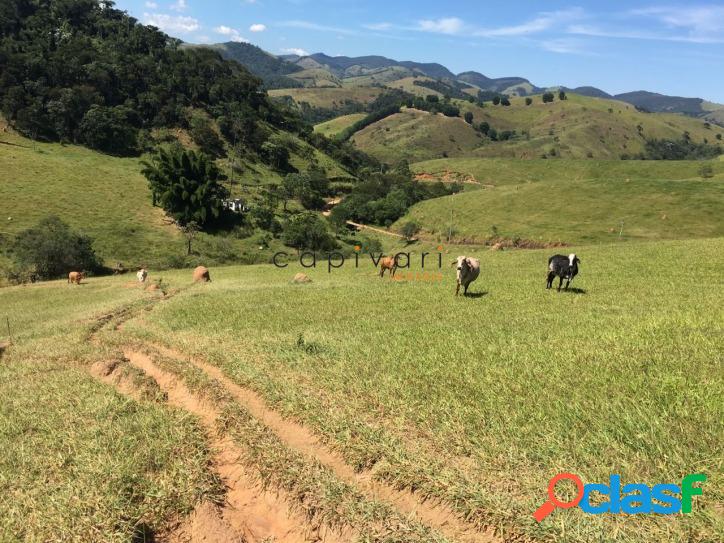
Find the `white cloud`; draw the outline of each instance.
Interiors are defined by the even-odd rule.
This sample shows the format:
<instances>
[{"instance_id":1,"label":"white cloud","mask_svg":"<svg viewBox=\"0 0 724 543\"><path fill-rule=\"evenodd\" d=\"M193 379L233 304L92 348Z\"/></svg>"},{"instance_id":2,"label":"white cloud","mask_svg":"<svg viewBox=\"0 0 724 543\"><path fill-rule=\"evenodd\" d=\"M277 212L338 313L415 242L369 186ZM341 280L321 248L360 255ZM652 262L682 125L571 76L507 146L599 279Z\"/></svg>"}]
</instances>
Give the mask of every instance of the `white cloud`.
<instances>
[{"instance_id":1,"label":"white cloud","mask_svg":"<svg viewBox=\"0 0 724 543\"><path fill-rule=\"evenodd\" d=\"M328 26L301 20L290 20L277 23L277 26L306 29L307 30L327 32L334 32L338 34L353 35L359 35L360 33L354 30L332 26Z\"/></svg>"},{"instance_id":2,"label":"white cloud","mask_svg":"<svg viewBox=\"0 0 724 543\"><path fill-rule=\"evenodd\" d=\"M146 1L145 3L145 7L151 9L156 9L158 8L158 4L156 2L150 1Z\"/></svg>"},{"instance_id":3,"label":"white cloud","mask_svg":"<svg viewBox=\"0 0 724 543\"><path fill-rule=\"evenodd\" d=\"M218 34L223 35L229 37L230 41L238 42L243 43L248 43L247 39L242 37L236 29L222 25L214 28L214 32Z\"/></svg>"},{"instance_id":4,"label":"white cloud","mask_svg":"<svg viewBox=\"0 0 724 543\"><path fill-rule=\"evenodd\" d=\"M667 7L652 7L633 10L629 13L633 15L653 17L670 28L682 28L689 29L692 33L708 35L724 31L724 6L699 6L673 7L669 6Z\"/></svg>"},{"instance_id":5,"label":"white cloud","mask_svg":"<svg viewBox=\"0 0 724 543\"><path fill-rule=\"evenodd\" d=\"M552 52L564 54L570 54L589 55L591 54L584 49L584 45L582 41L574 38L555 38L553 39L540 41L540 45L546 50Z\"/></svg>"},{"instance_id":6,"label":"white cloud","mask_svg":"<svg viewBox=\"0 0 724 543\"><path fill-rule=\"evenodd\" d=\"M266 25L259 23L255 23L257 24L252 24L248 29L252 32L262 32L266 30L267 29Z\"/></svg>"},{"instance_id":7,"label":"white cloud","mask_svg":"<svg viewBox=\"0 0 724 543\"><path fill-rule=\"evenodd\" d=\"M176 16L165 14L152 14L144 13L143 20L145 24L154 26L166 32L171 33L177 32L184 33L192 32L199 29L200 25L197 19L187 16Z\"/></svg>"},{"instance_id":8,"label":"white cloud","mask_svg":"<svg viewBox=\"0 0 724 543\"><path fill-rule=\"evenodd\" d=\"M663 41L691 43L709 44L724 43L724 36L718 37L714 36L696 35L685 35L663 34L658 32L654 32L637 30L610 30L598 27L586 25L572 25L567 28L567 33L595 37L625 39Z\"/></svg>"},{"instance_id":9,"label":"white cloud","mask_svg":"<svg viewBox=\"0 0 724 543\"><path fill-rule=\"evenodd\" d=\"M301 48L282 48L280 51L285 54L291 54L299 56L308 56L309 54L307 51Z\"/></svg>"},{"instance_id":10,"label":"white cloud","mask_svg":"<svg viewBox=\"0 0 724 543\"><path fill-rule=\"evenodd\" d=\"M484 30L478 35L497 36L517 36L541 32L552 28L561 24L582 18L585 14L581 8L571 8L573 9L542 13L538 16L524 23L518 25L503 27L488 30Z\"/></svg>"},{"instance_id":11,"label":"white cloud","mask_svg":"<svg viewBox=\"0 0 724 543\"><path fill-rule=\"evenodd\" d=\"M422 31L429 32L447 34L458 34L463 30L464 24L461 19L454 17L447 18L443 18L435 20L422 20L418 21L418 29Z\"/></svg>"},{"instance_id":12,"label":"white cloud","mask_svg":"<svg viewBox=\"0 0 724 543\"><path fill-rule=\"evenodd\" d=\"M370 30L381 31L385 31L393 29L396 26L391 23L387 22L377 23L367 24L363 25L363 27Z\"/></svg>"},{"instance_id":13,"label":"white cloud","mask_svg":"<svg viewBox=\"0 0 724 543\"><path fill-rule=\"evenodd\" d=\"M188 7L187 1L185 0L175 0L177 1L168 7L172 10L181 12L186 10Z\"/></svg>"}]
</instances>

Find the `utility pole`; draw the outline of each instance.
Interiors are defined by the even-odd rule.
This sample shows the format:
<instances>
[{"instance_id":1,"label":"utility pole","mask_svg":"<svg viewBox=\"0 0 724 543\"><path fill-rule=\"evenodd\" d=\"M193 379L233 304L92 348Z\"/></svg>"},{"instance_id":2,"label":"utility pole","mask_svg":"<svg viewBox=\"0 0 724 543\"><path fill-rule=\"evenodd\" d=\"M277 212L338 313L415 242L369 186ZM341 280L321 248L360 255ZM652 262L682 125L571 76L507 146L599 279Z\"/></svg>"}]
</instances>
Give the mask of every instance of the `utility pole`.
<instances>
[{"instance_id":1,"label":"utility pole","mask_svg":"<svg viewBox=\"0 0 724 543\"><path fill-rule=\"evenodd\" d=\"M450 243L452 235L453 223L453 210L451 207L450 212L449 232L448 237L448 243Z\"/></svg>"}]
</instances>

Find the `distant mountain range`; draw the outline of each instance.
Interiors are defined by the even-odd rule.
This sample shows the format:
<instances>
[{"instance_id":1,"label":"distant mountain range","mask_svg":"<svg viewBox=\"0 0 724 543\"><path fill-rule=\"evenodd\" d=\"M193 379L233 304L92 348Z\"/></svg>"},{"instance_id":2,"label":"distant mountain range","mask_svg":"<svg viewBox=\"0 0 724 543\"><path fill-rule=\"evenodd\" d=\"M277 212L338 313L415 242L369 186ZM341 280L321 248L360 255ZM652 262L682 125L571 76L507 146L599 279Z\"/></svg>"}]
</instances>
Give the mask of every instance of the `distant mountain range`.
<instances>
[{"instance_id":1,"label":"distant mountain range","mask_svg":"<svg viewBox=\"0 0 724 543\"><path fill-rule=\"evenodd\" d=\"M613 95L593 86L567 87L539 87L523 77L511 77L491 78L475 71L468 71L455 74L441 64L409 61L399 61L382 56L334 57L319 52L308 56L290 55L275 56L253 45L245 43L228 42L205 46L216 49L226 58L235 60L263 79L267 88L289 88L305 86L340 86L345 79L351 84L372 86L407 77L426 77L444 82L454 87L473 86L482 90L511 95L523 96L559 89L585 96L620 100L631 104L643 111L679 113L701 117L711 116L712 122L722 122L724 105L710 103L701 98L670 96L642 90Z\"/></svg>"}]
</instances>

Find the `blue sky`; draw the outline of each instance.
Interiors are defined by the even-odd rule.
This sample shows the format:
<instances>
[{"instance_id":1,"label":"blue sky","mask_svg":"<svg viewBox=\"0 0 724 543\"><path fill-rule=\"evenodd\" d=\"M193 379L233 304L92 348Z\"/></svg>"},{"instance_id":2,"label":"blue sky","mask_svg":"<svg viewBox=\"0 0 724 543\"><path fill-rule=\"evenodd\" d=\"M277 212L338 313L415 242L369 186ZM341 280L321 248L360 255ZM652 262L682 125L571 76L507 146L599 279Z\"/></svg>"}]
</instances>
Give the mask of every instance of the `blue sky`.
<instances>
[{"instance_id":1,"label":"blue sky","mask_svg":"<svg viewBox=\"0 0 724 543\"><path fill-rule=\"evenodd\" d=\"M598 2L472 1L438 1L245 0L120 0L115 4L146 24L154 24L169 34L192 43L210 43L235 40L251 42L274 54L323 52L332 55L355 56L377 54L396 59L442 63L454 72L476 70L490 77L521 76L540 86L563 85L567 86L592 85L612 93L644 89L669 94L700 97L724 104L724 2L698 4L621 1Z\"/></svg>"}]
</instances>

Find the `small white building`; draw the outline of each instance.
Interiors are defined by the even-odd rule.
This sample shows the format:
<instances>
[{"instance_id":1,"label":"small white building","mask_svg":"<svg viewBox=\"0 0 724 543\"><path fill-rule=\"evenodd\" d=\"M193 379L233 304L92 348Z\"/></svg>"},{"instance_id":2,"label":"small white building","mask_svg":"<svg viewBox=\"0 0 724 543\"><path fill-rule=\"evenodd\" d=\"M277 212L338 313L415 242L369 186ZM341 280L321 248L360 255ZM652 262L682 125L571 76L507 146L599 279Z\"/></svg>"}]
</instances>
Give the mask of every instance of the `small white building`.
<instances>
[{"instance_id":1,"label":"small white building","mask_svg":"<svg viewBox=\"0 0 724 543\"><path fill-rule=\"evenodd\" d=\"M224 207L235 213L247 213L250 209L245 203L244 199L228 199L223 202Z\"/></svg>"}]
</instances>

